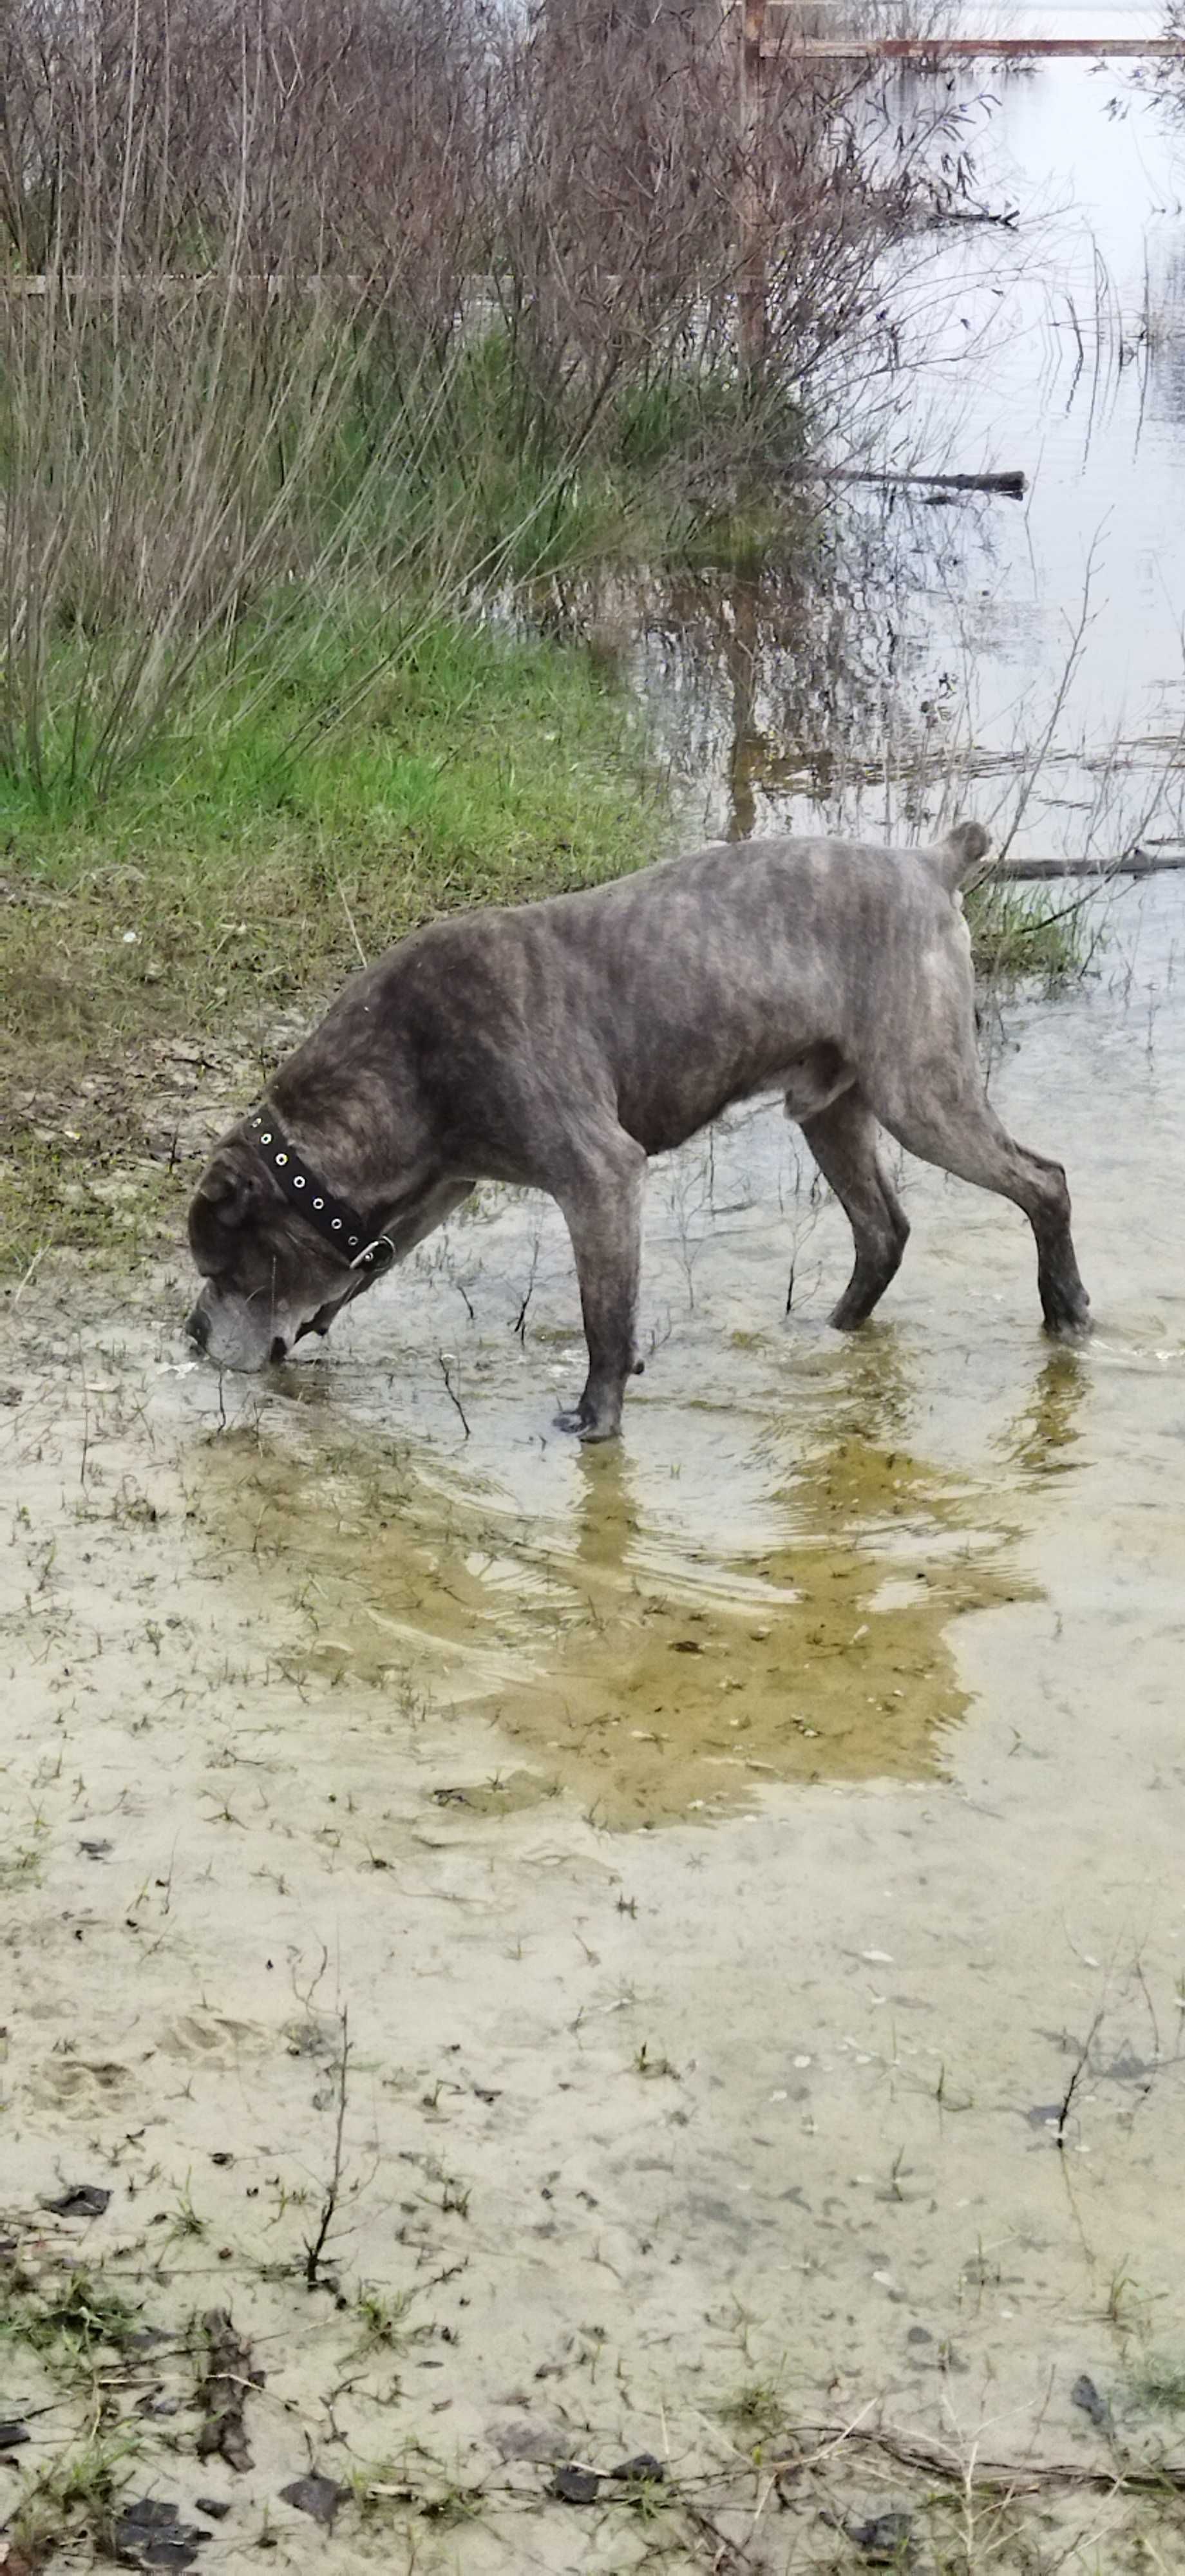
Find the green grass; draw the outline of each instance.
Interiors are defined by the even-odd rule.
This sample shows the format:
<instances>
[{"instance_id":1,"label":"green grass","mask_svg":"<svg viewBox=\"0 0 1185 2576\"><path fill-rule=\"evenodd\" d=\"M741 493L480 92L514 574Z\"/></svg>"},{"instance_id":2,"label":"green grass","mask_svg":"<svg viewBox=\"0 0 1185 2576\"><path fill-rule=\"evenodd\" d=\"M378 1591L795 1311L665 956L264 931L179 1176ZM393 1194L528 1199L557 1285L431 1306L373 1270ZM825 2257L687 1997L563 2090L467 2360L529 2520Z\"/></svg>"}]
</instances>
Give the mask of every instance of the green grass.
<instances>
[{"instance_id":1,"label":"green grass","mask_svg":"<svg viewBox=\"0 0 1185 2576\"><path fill-rule=\"evenodd\" d=\"M1131 2399L1138 2407L1177 2414L1185 2410L1185 2357L1151 2356L1130 2375L1128 2385Z\"/></svg>"},{"instance_id":2,"label":"green grass","mask_svg":"<svg viewBox=\"0 0 1185 2576\"><path fill-rule=\"evenodd\" d=\"M671 830L668 805L647 765L641 713L584 652L440 617L338 628L300 601L261 637L244 634L233 688L219 687L181 735L162 743L105 799L47 794L0 778L0 1269L19 1274L47 1245L137 1253L178 1237L186 1198L211 1132L239 1110L292 1038L352 969L426 918L482 901L517 901L610 877L655 857ZM1063 981L1085 964L1077 919L1060 902L988 887L968 906L978 967L989 976Z\"/></svg>"},{"instance_id":3,"label":"green grass","mask_svg":"<svg viewBox=\"0 0 1185 2576\"><path fill-rule=\"evenodd\" d=\"M157 750L149 768L99 806L58 806L0 782L0 917L5 953L0 1049L0 1184L5 1202L0 1266L22 1268L43 1244L144 1244L178 1223L190 1172L170 1173L159 1157L171 1113L161 1072L174 1041L265 1059L281 1025L313 1012L352 968L425 918L479 901L523 899L615 874L655 856L667 824L663 799L645 772L642 735L630 705L581 654L471 626L429 623L373 685L360 709L325 730L375 659L375 640L312 631L280 694L252 715L249 656L238 705L219 701L216 727Z\"/></svg>"},{"instance_id":4,"label":"green grass","mask_svg":"<svg viewBox=\"0 0 1185 2576\"><path fill-rule=\"evenodd\" d=\"M967 916L977 974L985 981L1009 984L1037 978L1049 993L1082 976L1088 970L1097 935L1090 925L1085 904L1074 900L1061 885L1044 894L1001 883L988 884L971 893L967 901Z\"/></svg>"},{"instance_id":5,"label":"green grass","mask_svg":"<svg viewBox=\"0 0 1185 2576\"><path fill-rule=\"evenodd\" d=\"M138 2322L138 2312L102 2277L85 2268L77 2268L45 2294L7 2285L0 2297L0 2355L7 2359L25 2349L49 2358L66 2374L89 2368L101 2347L121 2349Z\"/></svg>"}]
</instances>

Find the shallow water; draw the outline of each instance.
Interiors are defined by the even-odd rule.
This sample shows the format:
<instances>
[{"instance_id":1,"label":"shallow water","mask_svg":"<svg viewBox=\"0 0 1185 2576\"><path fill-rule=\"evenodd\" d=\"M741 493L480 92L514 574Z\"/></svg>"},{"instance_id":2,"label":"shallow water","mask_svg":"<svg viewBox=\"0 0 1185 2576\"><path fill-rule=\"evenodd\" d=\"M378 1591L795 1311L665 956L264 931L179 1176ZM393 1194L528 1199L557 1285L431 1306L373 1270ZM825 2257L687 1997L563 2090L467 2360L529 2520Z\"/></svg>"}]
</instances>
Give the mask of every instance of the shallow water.
<instances>
[{"instance_id":1,"label":"shallow water","mask_svg":"<svg viewBox=\"0 0 1185 2576\"><path fill-rule=\"evenodd\" d=\"M290 1370L264 1418L283 1433L274 1449L213 1444L204 1507L251 1526L255 1552L317 1565L314 1661L381 1686L461 1693L507 1735L541 1791L573 1790L597 1821L613 1825L762 1804L777 1780L929 1775L951 1758L951 1725L967 1708L958 1613L1014 1607L1019 1639L1054 1559L1075 1567L1105 1504L1108 1524L1144 1507L1150 1477L1172 1497L1185 1421L1172 1411L1185 1366L1178 1106L1185 1075L1184 895L1172 879L1112 897L1104 963L1093 981L1058 1004L1017 1006L1000 1035L994 1095L1016 1133L1063 1153L1075 1184L1076 1227L1098 1319L1088 1347L1051 1346L1037 1330L1030 1240L1014 1212L911 1164L901 1174L915 1231L903 1271L871 1328L841 1338L824 1321L848 1265L847 1228L775 1105L750 1110L653 1171L641 1335L648 1366L627 1400L627 1439L603 1454L573 1445L550 1421L583 1372L574 1279L558 1214L534 1199L493 1192L411 1264L392 1297L369 1300L337 1328L328 1354ZM209 1408L206 1372L181 1362L185 1397ZM1169 1551L1181 1541L1181 1500L1156 1529Z\"/></svg>"},{"instance_id":2,"label":"shallow water","mask_svg":"<svg viewBox=\"0 0 1185 2576\"><path fill-rule=\"evenodd\" d=\"M762 1108L653 1174L643 1317L650 1353L619 1451L582 1452L549 1428L579 1366L575 1288L556 1226L534 1202L492 1198L345 1319L326 1353L265 1388L224 1383L182 1357L169 1314L95 1320L85 1279L33 1289L10 1316L3 1437L7 1847L9 2203L28 2209L57 2172L115 2179L113 2213L86 2232L85 2260L113 2259L155 2326L217 2290L269 2357L254 2481L232 2485L228 2565L247 2564L246 2505L277 2514L294 2565L315 2543L275 2494L309 2459L401 2495L408 2477L490 2479L504 2412L596 2459L647 2448L728 2491L746 2449L735 2406L843 2423L864 2410L994 2458L1105 2456L1069 2392L1086 2370L1141 2459L1175 2436L1143 2391L1149 2359L1180 2362L1185 2310L1172 2218L1185 2135L1181 2045L1185 1206L1175 1180L1185 1059L1184 888L1169 878L1114 896L1103 971L1060 1003L1017 1007L997 1033L996 1100L1019 1134L1065 1154L1098 1330L1080 1350L1042 1340L1028 1236L1011 1212L913 1166L905 1177L914 1240L878 1323L845 1341L822 1321L848 1261L835 1209L815 1204L785 1121ZM617 2570L642 2563L644 2532L572 2527L524 2469L512 2512L495 2481L481 2516L416 2563L475 2571L523 2566L522 2496L532 2499L532 2564ZM355 2069L343 2132L350 2198L335 2262L344 2314L299 2288L308 2215L333 2154L335 2013L346 2007ZM1121 2509L1093 2496L1048 2525L1068 2566L1094 2568ZM762 2532L770 2568L829 2563L827 2526L805 2502ZM357 2290L412 2303L417 2337L392 2358L358 2335ZM389 2563L389 2526L343 2517L318 2564ZM211 2477L182 2442L152 2473L187 2509ZM191 2212L154 2268L142 2213ZM853 2467L842 2508L895 2501ZM988 2563L1022 2566L988 2516Z\"/></svg>"},{"instance_id":3,"label":"shallow water","mask_svg":"<svg viewBox=\"0 0 1185 2576\"><path fill-rule=\"evenodd\" d=\"M912 1164L901 1176L914 1239L875 1323L850 1340L825 1325L851 1256L845 1227L775 1106L751 1110L652 1173L639 1379L618 1449L581 1451L551 1428L583 1371L574 1278L554 1211L492 1191L342 1322L326 1350L262 1386L223 1383L182 1354L182 1272L112 1313L107 1283L61 1260L10 1299L0 1393L3 1957L4 2204L42 2259L111 2264L156 2327L220 2296L268 2362L247 2478L194 2459L187 2380L149 2458L153 2493L225 2495L219 2564L248 2567L264 2515L293 2566L604 2570L645 2564L648 2525L572 2517L525 2467L509 2503L495 2469L506 2414L587 2459L651 2450L725 2494L767 2419L884 2420L999 2459L1113 2460L1070 2393L1088 2372L1134 2457L1178 2456L1176 2420L1148 2397L1149 2361L1181 2373L1185 2314L1175 2215L1183 2151L1185 1448L1185 877L1096 897L1095 971L1066 995L990 1013L994 1100L1021 1138L1066 1160L1096 1333L1074 1349L1041 1337L1030 1238L1016 1213ZM1013 705L1040 701L1104 500L1116 513L1080 678L1087 736L1158 722L1175 686L1168 605L1181 578L1175 359L1076 380L1038 243L999 357L962 370L963 464L1040 460L1031 505L962 520L945 585L910 600L894 673L828 644L818 596L704 580L650 603L634 658L708 810L755 821L927 807L890 766L902 699L971 617L980 742L1005 744ZM1148 221L1133 192L1158 132L1149 109L1112 124L1102 78L1060 65L1006 91L995 141L1055 195L1116 142L1099 216L1129 295ZM771 2570L837 2563L818 2483L779 2509L762 2474L732 2535ZM1051 2500L1035 2539L1065 2567L1123 2566L1114 2499ZM305 2247L335 2151L341 2011L351 2034L335 2297L305 2293ZM1082 848L1082 767L1044 763L1021 826L1032 847ZM880 785L804 760L803 707L828 720L869 720ZM311 2461L370 2495L326 2539L276 2496ZM1032 2569L1028 2543L971 2499L957 2563ZM113 2186L106 2219L50 2233L37 2196L86 2173ZM482 2485L483 2508L455 2528L406 2522L424 2483ZM1001 246L979 234L940 248L984 294ZM899 2502L899 2489L852 2466L837 2499L845 2513ZM50 2382L26 2457L55 2457L63 2399ZM361 2291L409 2311L385 2338L360 2326ZM21 2348L11 2404L36 2401L41 2364ZM1182 2566L1170 2506L1147 2564ZM1057 234L1078 277L1088 234L1068 211ZM789 634L824 637L806 675L787 666ZM1117 474L1138 428L1144 482ZM694 2534L666 2563L707 2564Z\"/></svg>"}]
</instances>

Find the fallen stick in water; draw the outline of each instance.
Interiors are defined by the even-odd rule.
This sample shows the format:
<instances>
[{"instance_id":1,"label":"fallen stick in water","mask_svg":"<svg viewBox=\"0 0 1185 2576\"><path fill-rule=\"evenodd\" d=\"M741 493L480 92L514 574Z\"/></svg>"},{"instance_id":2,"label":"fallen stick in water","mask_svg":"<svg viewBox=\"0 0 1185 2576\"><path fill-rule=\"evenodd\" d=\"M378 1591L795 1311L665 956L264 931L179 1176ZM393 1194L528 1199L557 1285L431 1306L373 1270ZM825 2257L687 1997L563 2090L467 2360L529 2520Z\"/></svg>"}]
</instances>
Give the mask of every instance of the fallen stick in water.
<instances>
[{"instance_id":1,"label":"fallen stick in water","mask_svg":"<svg viewBox=\"0 0 1185 2576\"><path fill-rule=\"evenodd\" d=\"M1107 879L1118 876L1141 877L1159 872L1185 870L1185 847L1171 852L1151 853L1138 849L1117 859L1094 862L1078 859L1002 859L985 867L980 880L1051 881L1073 878Z\"/></svg>"},{"instance_id":2,"label":"fallen stick in water","mask_svg":"<svg viewBox=\"0 0 1185 2576\"><path fill-rule=\"evenodd\" d=\"M1026 490L1026 477L1022 471L981 472L928 472L831 466L806 462L771 463L765 470L780 478L790 480L818 480L831 483L862 484L891 488L914 488L965 493L980 493L1022 499Z\"/></svg>"}]
</instances>

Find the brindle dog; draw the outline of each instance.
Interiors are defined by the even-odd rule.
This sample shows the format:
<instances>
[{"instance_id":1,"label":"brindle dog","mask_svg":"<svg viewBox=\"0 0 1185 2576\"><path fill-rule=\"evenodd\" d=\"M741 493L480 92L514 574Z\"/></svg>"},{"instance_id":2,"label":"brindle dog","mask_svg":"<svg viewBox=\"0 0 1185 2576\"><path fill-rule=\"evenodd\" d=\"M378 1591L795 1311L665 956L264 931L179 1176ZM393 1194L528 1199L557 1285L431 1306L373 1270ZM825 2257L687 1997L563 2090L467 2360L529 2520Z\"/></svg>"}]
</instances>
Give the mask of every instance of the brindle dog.
<instances>
[{"instance_id":1,"label":"brindle dog","mask_svg":"<svg viewBox=\"0 0 1185 2576\"><path fill-rule=\"evenodd\" d=\"M191 1205L189 1239L204 1285L186 1329L219 1365L250 1370L283 1358L303 1332L321 1331L389 1258L404 1258L483 1178L548 1191L563 1211L575 1252L589 1362L585 1390L561 1425L592 1441L615 1435L635 1351L643 1179L648 1158L676 1147L737 1102L777 1090L852 1223L856 1267L830 1320L851 1329L868 1316L897 1270L910 1229L877 1152L877 1122L913 1154L1017 1203L1034 1229L1043 1319L1051 1332L1085 1327L1089 1306L1075 1260L1064 1171L1011 1138L988 1105L976 1049L971 950L957 888L988 845L980 826L965 823L934 848L906 852L815 838L719 844L584 891L512 908L483 908L418 929L354 979L269 1085L269 1104L220 1142ZM343 1207L351 1236L366 1235L361 1267L313 1208Z\"/></svg>"}]
</instances>

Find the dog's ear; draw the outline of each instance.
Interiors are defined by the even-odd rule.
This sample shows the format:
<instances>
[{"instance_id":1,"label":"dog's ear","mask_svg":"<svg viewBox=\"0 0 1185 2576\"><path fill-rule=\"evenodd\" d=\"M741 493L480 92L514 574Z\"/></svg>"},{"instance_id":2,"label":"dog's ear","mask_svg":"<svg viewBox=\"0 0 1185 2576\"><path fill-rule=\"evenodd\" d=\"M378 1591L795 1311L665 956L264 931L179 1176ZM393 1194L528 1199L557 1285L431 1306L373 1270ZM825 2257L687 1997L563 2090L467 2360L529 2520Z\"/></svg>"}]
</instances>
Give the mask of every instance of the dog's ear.
<instances>
[{"instance_id":1,"label":"dog's ear","mask_svg":"<svg viewBox=\"0 0 1185 2576\"><path fill-rule=\"evenodd\" d=\"M229 1230L239 1228L263 1198L261 1177L249 1168L219 1162L212 1165L202 1179L196 1195L195 1210L212 1216L220 1227Z\"/></svg>"}]
</instances>

